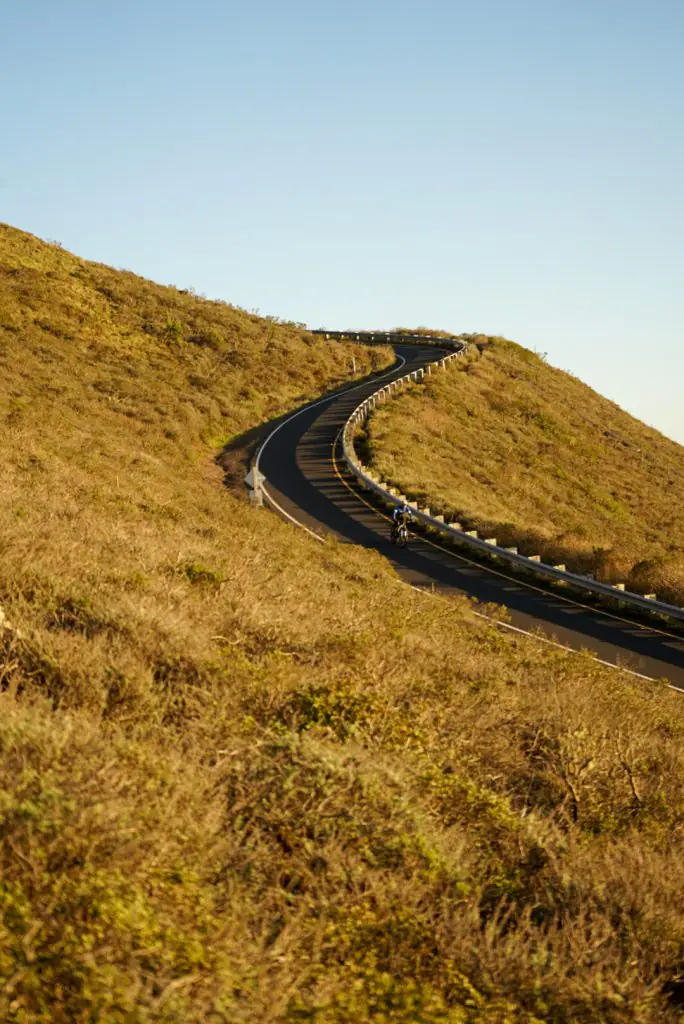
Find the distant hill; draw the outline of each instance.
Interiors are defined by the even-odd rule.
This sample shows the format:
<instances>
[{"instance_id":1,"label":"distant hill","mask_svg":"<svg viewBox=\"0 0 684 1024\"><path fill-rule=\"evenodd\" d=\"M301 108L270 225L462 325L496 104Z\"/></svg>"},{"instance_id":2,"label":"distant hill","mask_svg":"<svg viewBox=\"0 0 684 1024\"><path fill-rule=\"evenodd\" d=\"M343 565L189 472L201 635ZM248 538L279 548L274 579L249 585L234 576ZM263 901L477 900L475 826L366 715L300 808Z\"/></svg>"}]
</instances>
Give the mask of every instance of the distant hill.
<instances>
[{"instance_id":1,"label":"distant hill","mask_svg":"<svg viewBox=\"0 0 684 1024\"><path fill-rule=\"evenodd\" d=\"M369 438L373 461L386 478L436 510L504 543L612 582L620 582L684 605L684 448L640 422L572 376L549 365L542 357L506 339L472 336L470 357L452 363L448 372L434 375L379 411L371 421Z\"/></svg>"},{"instance_id":2,"label":"distant hill","mask_svg":"<svg viewBox=\"0 0 684 1024\"><path fill-rule=\"evenodd\" d=\"M601 1021L610 1024L681 1020L677 995L684 950L684 706L680 695L519 634L508 634L473 612L469 601L431 597L404 586L379 554L332 541L321 543L227 490L216 457L221 445L346 378L391 358L389 351L323 342L301 330L84 261L11 228L0 228L0 1021L14 1024L529 1024Z\"/></svg>"}]
</instances>

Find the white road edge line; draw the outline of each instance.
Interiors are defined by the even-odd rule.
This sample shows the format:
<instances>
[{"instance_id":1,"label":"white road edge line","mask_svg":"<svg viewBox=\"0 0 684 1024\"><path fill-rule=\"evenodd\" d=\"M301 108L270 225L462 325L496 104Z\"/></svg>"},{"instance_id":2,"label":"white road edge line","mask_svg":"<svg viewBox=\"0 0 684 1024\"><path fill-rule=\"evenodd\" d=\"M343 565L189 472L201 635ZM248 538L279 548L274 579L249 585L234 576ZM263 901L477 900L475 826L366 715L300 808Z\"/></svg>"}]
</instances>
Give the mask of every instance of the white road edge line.
<instances>
[{"instance_id":1,"label":"white road edge line","mask_svg":"<svg viewBox=\"0 0 684 1024\"><path fill-rule=\"evenodd\" d=\"M578 656L581 652L546 637L542 637L523 629L474 611L475 615L486 620L499 627L524 635L537 641L557 648ZM255 468L259 471L260 458L266 446L277 432L289 422L310 409L341 396L333 396L320 399L295 412L278 424L265 440L259 449L255 461ZM319 542L325 542L325 538L316 533L285 510L263 487L263 491L269 504L288 520L305 531ZM614 670L623 672L645 681L655 682L653 678L596 657L592 659L597 663ZM399 580L401 583L422 594L430 596L438 596L435 592ZM400 355L401 366L394 366L392 370L377 377L376 380L382 379L399 369L406 364L406 359ZM343 394L348 394L365 386L368 382L347 389ZM681 689L668 682L666 686L682 694Z\"/></svg>"},{"instance_id":2,"label":"white road edge line","mask_svg":"<svg viewBox=\"0 0 684 1024\"><path fill-rule=\"evenodd\" d=\"M255 461L254 466L258 474L261 456L265 448L277 432L288 423L305 412L322 404L332 401L343 394L349 394L366 386L371 382L365 381L360 384L349 388L337 395L324 397L311 403L296 411L284 419L272 430L258 450ZM316 533L304 524L295 518L281 507L263 485L262 489L269 504L288 520L308 533L320 542L325 542L325 538ZM375 380L380 380L401 369L406 363L406 359L397 353L400 364L395 364L391 369L375 378Z\"/></svg>"},{"instance_id":3,"label":"white road edge line","mask_svg":"<svg viewBox=\"0 0 684 1024\"><path fill-rule=\"evenodd\" d=\"M526 637L565 651L569 654L581 654L582 652L548 637L542 637L516 626L502 622L500 618L494 618L472 608L473 614L489 623L500 627L504 630L510 630L514 633L520 633ZM607 662L601 657L591 657L594 662L616 672L624 672L639 679L644 679L650 683L657 682L652 676L645 676L631 669L626 669L611 662ZM441 596L426 587L416 587L414 583L408 585L419 594L425 594L429 597L436 597ZM678 687L668 682L669 687L679 693L683 692Z\"/></svg>"},{"instance_id":4,"label":"white road edge line","mask_svg":"<svg viewBox=\"0 0 684 1024\"><path fill-rule=\"evenodd\" d=\"M526 636L541 643L552 646L577 656L582 652L544 636L536 634L500 620L491 617L472 609L474 615L492 623L497 626ZM592 661L616 671L620 671L646 681L657 682L655 678L643 674L597 657L592 657ZM409 584L416 592L433 597L442 596L435 591ZM684 691L670 683L666 683L667 687L672 689L679 693Z\"/></svg>"},{"instance_id":5,"label":"white road edge line","mask_svg":"<svg viewBox=\"0 0 684 1024\"><path fill-rule=\"evenodd\" d=\"M532 638L539 642L556 647L570 653L577 655L582 652L553 640L547 637L539 636L531 632L502 621L491 618L479 612L473 611L476 616L486 619L498 626ZM652 677L648 676L626 668L597 657L591 659L597 663L615 670L624 672L643 680L650 681L657 681ZM669 684L674 689L679 689Z\"/></svg>"},{"instance_id":6,"label":"white road edge line","mask_svg":"<svg viewBox=\"0 0 684 1024\"><path fill-rule=\"evenodd\" d=\"M315 532L295 518L282 507L268 492L262 483L262 491L267 501L275 510L292 523L305 531L318 541L325 543L325 538Z\"/></svg>"}]
</instances>

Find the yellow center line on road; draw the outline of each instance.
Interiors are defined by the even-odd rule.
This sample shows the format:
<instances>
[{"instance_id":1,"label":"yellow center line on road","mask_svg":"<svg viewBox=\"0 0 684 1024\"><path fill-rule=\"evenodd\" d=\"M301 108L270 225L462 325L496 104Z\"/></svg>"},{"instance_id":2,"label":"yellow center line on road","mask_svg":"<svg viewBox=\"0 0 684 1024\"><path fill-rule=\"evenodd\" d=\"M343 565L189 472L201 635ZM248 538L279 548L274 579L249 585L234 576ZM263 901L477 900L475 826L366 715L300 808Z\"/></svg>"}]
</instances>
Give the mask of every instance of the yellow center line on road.
<instances>
[{"instance_id":1,"label":"yellow center line on road","mask_svg":"<svg viewBox=\"0 0 684 1024\"><path fill-rule=\"evenodd\" d=\"M455 559L484 570L508 581L535 591L547 597L552 596L571 606L580 608L628 625L642 632L648 632L679 641L684 643L684 638L679 636L651 626L643 626L611 612L596 608L554 592L550 592L533 584L524 582L501 571L481 564L430 540L422 535L420 539L432 547L446 554ZM332 461L334 472L343 485L359 500L375 513L389 522L391 517L380 511L370 503L354 488L345 479L340 471L336 453L344 427L341 427L332 445Z\"/></svg>"}]
</instances>

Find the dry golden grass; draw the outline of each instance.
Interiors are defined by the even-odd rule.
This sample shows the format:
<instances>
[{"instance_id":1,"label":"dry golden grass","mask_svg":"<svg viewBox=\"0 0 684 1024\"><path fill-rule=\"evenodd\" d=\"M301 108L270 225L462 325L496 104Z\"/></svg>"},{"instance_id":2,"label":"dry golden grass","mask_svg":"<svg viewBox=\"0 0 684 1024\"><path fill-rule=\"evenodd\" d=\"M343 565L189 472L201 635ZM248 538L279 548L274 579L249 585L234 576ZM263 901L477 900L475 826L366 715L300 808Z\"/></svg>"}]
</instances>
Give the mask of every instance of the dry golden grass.
<instances>
[{"instance_id":1,"label":"dry golden grass","mask_svg":"<svg viewBox=\"0 0 684 1024\"><path fill-rule=\"evenodd\" d=\"M12 628L0 624L0 1019L13 1022L295 1024L513 1024L678 1021L677 984L684 956L684 709L679 696L525 637L509 636L473 614L468 602L433 598L405 588L378 555L332 542L322 545L225 491L209 440L243 428L339 374L349 354L234 312L241 359L262 367L261 411L245 411L243 367L229 368L200 391L187 380L203 353L134 331L123 354L113 333L92 353L74 313L71 339L33 327L26 306L42 319L60 293L61 274L71 258L5 229L3 282L27 249L36 251L37 272L24 282L21 302L3 289L0 314L19 329L1 332L5 429L1 436L0 599ZM284 346L306 346L307 362L259 360L264 334L272 329ZM85 264L90 272L173 305L176 293ZM134 315L126 299L111 320ZM115 382L114 391L99 390L95 380ZM188 315L205 304L186 298Z\"/></svg>"},{"instance_id":2,"label":"dry golden grass","mask_svg":"<svg viewBox=\"0 0 684 1024\"><path fill-rule=\"evenodd\" d=\"M541 357L505 339L473 336L472 353L378 411L369 427L369 444L373 463L386 478L433 509L506 544L517 544L524 553L534 553L610 582L625 582L636 591L657 592L662 599L684 605L684 472L682 447L635 419L572 376L548 365Z\"/></svg>"}]
</instances>

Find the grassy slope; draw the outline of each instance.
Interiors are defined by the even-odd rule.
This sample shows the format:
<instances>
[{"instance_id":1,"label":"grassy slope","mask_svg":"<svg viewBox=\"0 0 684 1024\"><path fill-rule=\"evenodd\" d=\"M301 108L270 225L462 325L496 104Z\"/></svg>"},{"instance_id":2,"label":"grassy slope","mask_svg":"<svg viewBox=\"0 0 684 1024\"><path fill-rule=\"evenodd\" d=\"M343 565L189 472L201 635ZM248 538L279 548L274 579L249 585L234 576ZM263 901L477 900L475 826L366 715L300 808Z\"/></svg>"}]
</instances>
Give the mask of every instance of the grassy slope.
<instances>
[{"instance_id":1,"label":"grassy slope","mask_svg":"<svg viewBox=\"0 0 684 1024\"><path fill-rule=\"evenodd\" d=\"M3 372L2 490L0 588L7 617L22 633L0 627L0 1019L19 1022L276 1022L437 1024L441 1022L632 1021L679 1020L662 987L677 978L684 955L683 759L684 715L680 697L524 638L502 634L460 602L422 596L401 585L378 555L332 543L321 545L225 492L206 438L228 434L337 375L348 356L246 316L80 262L5 228L0 317ZM238 357L199 389L188 380L208 354L153 332L122 337L117 324L130 322L143 298L161 314L234 318ZM246 408L245 373L250 363L262 366L262 410ZM72 268L80 270L70 314L53 311L68 290ZM103 303L88 282L99 280L127 301ZM261 351L269 330L282 357L264 360ZM308 355L305 367L287 357L289 346ZM11 272L30 258L32 271Z\"/></svg>"},{"instance_id":2,"label":"grassy slope","mask_svg":"<svg viewBox=\"0 0 684 1024\"><path fill-rule=\"evenodd\" d=\"M638 590L657 592L661 597L684 605L684 476L681 446L641 423L573 377L548 365L537 355L507 340L480 337L473 354L381 410L374 418L370 430L370 445L375 466L390 480L436 509L507 544L519 544L523 552L536 553L612 582L625 581Z\"/></svg>"}]
</instances>

